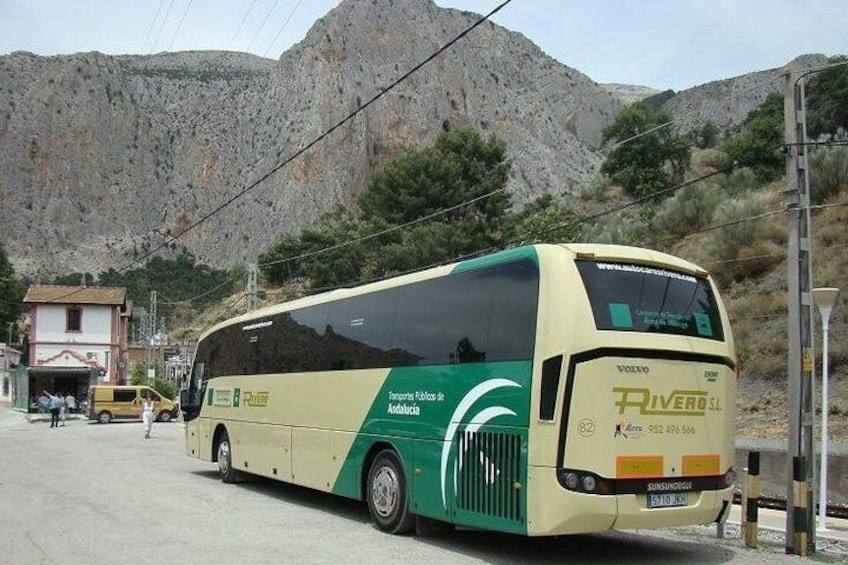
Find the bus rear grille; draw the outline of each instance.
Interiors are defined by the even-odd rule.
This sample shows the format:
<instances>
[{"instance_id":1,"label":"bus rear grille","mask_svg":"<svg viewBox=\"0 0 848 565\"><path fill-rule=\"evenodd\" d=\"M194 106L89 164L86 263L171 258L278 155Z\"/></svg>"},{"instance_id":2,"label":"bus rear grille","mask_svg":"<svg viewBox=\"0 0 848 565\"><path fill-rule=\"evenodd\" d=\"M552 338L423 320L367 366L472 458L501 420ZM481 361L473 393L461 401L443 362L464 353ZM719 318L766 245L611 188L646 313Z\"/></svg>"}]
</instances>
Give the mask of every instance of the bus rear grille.
<instances>
[{"instance_id":1,"label":"bus rear grille","mask_svg":"<svg viewBox=\"0 0 848 565\"><path fill-rule=\"evenodd\" d=\"M510 520L522 521L523 517L520 468L521 436L513 434L463 431L458 433L457 482L457 504L460 509Z\"/></svg>"}]
</instances>

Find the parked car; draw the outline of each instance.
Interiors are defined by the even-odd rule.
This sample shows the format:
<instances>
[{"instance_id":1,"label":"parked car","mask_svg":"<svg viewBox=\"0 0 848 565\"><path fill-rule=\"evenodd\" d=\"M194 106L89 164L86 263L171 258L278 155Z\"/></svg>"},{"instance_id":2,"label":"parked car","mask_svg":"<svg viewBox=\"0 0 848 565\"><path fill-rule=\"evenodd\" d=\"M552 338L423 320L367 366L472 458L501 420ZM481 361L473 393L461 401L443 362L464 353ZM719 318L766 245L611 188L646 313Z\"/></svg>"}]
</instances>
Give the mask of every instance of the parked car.
<instances>
[{"instance_id":1,"label":"parked car","mask_svg":"<svg viewBox=\"0 0 848 565\"><path fill-rule=\"evenodd\" d=\"M88 396L89 404L89 418L105 424L117 419L140 419L144 399L149 396L154 402L154 410L157 421L167 422L178 416L178 409L172 400L162 397L159 393L147 386L111 386L104 385L90 387Z\"/></svg>"}]
</instances>

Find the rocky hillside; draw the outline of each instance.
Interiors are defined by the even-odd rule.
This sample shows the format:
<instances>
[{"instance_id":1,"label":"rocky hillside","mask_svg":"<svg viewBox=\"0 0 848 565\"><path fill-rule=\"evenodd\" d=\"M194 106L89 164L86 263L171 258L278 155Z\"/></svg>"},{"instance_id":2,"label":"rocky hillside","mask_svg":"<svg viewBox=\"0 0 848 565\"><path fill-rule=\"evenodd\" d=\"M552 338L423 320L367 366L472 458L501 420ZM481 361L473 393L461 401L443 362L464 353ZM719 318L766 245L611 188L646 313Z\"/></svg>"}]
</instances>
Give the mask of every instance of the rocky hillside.
<instances>
[{"instance_id":1,"label":"rocky hillside","mask_svg":"<svg viewBox=\"0 0 848 565\"><path fill-rule=\"evenodd\" d=\"M336 204L352 207L380 164L410 148L432 142L440 130L464 122L505 140L514 166L509 188L519 205L545 193L571 193L598 171L602 130L622 104L620 98L586 76L551 59L523 36L487 22L294 160L288 160L476 21L478 15L438 7L429 0L347 0L315 24L303 41L274 61L239 53L195 52L139 56L107 56L97 52L44 58L20 51L0 58L0 235L17 272L31 275L122 268L142 253L211 215L179 243L216 268L252 261L280 235L307 225ZM667 104L674 113L712 116L713 87L709 86L674 96ZM738 120L751 108L733 99L719 103Z\"/></svg>"},{"instance_id":2,"label":"rocky hillside","mask_svg":"<svg viewBox=\"0 0 848 565\"><path fill-rule=\"evenodd\" d=\"M98 271L128 263L136 254L161 243L167 235L183 230L269 173L474 22L478 16L415 0L348 0L315 24L305 39L275 62L242 54L208 52L116 57L93 53L44 58L21 52L0 58L0 185L0 235L18 272ZM221 267L253 259L281 233L300 228L337 203L350 207L380 164L408 148L432 141L442 128L465 122L507 140L516 173L510 187L519 203L543 193L571 192L597 169L601 129L619 107L618 101L584 75L549 58L523 36L487 23L288 165L261 182L233 204L188 234L182 243L202 259Z\"/></svg>"},{"instance_id":3,"label":"rocky hillside","mask_svg":"<svg viewBox=\"0 0 848 565\"><path fill-rule=\"evenodd\" d=\"M828 63L825 55L803 55L790 62L784 67L765 70L740 76L712 82L678 93L672 94L661 106L676 118L676 126L682 131L699 130L707 121L722 130L741 124L749 112L761 104L771 92L783 92L783 76L787 68L811 69Z\"/></svg>"}]
</instances>

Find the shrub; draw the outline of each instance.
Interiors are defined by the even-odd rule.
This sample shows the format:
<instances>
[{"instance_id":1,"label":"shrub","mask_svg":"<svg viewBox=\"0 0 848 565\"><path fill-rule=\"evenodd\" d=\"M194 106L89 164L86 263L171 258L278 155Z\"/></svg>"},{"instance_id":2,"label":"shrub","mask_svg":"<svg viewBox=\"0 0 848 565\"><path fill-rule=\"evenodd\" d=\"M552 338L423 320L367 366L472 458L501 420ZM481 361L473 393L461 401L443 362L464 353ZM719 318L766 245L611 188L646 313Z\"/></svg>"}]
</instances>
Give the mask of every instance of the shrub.
<instances>
[{"instance_id":1,"label":"shrub","mask_svg":"<svg viewBox=\"0 0 848 565\"><path fill-rule=\"evenodd\" d=\"M810 178L810 196L813 204L822 204L838 193L843 188L848 187L848 147L834 147L832 148L820 148L810 153L810 162L809 166Z\"/></svg>"},{"instance_id":2,"label":"shrub","mask_svg":"<svg viewBox=\"0 0 848 565\"><path fill-rule=\"evenodd\" d=\"M712 237L706 240L705 249L706 255L712 263L721 264L721 268L714 269L717 278L724 286L764 273L772 266L783 259L784 255L781 247L777 246L772 240L780 237L778 231L770 221L770 217L760 217L766 210L763 194L756 196L726 200L718 205L713 216L713 225L724 226L712 232Z\"/></svg>"},{"instance_id":3,"label":"shrub","mask_svg":"<svg viewBox=\"0 0 848 565\"><path fill-rule=\"evenodd\" d=\"M592 223L583 223L579 240L595 243L603 243L627 245L638 245L643 242L655 239L650 230L649 225L636 211L629 210L599 218Z\"/></svg>"},{"instance_id":4,"label":"shrub","mask_svg":"<svg viewBox=\"0 0 848 565\"><path fill-rule=\"evenodd\" d=\"M694 185L678 192L671 198L663 202L657 211L654 221L654 225L660 233L666 232L670 235L682 236L704 227L709 223L719 202L719 193L712 186Z\"/></svg>"},{"instance_id":5,"label":"shrub","mask_svg":"<svg viewBox=\"0 0 848 565\"><path fill-rule=\"evenodd\" d=\"M159 377L158 377L153 380L152 388L165 398L173 400L176 396L177 392L174 383Z\"/></svg>"},{"instance_id":6,"label":"shrub","mask_svg":"<svg viewBox=\"0 0 848 565\"><path fill-rule=\"evenodd\" d=\"M757 191L763 186L751 169L744 168L733 170L730 174L723 177L721 183L722 193L730 197L739 197Z\"/></svg>"},{"instance_id":7,"label":"shrub","mask_svg":"<svg viewBox=\"0 0 848 565\"><path fill-rule=\"evenodd\" d=\"M604 175L597 175L591 179L589 183L582 187L580 194L580 198L583 200L588 200L603 201L607 199L609 190L611 185L611 179Z\"/></svg>"}]
</instances>

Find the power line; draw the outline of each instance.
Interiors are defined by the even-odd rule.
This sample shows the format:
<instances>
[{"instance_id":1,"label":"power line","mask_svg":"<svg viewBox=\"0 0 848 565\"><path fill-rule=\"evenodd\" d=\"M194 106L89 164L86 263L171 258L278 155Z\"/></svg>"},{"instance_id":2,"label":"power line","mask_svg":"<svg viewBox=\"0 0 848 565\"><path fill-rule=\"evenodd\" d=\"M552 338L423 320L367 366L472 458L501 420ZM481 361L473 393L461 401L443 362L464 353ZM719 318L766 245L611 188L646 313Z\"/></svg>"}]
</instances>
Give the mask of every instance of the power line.
<instances>
[{"instance_id":1,"label":"power line","mask_svg":"<svg viewBox=\"0 0 848 565\"><path fill-rule=\"evenodd\" d=\"M142 263L149 257L174 242L178 241L184 235L216 215L299 157L344 125L352 120L385 95L392 91L399 85L454 45L513 1L505 0L487 14L481 17L441 47L387 86L379 89L379 92L320 135L296 151L283 161L240 191L181 231L167 238L163 243L142 255L123 267L117 270L118 273L126 272L136 265ZM53 300L55 302L66 299L82 290L78 289ZM172 0L167 10L170 11Z\"/></svg>"},{"instance_id":2,"label":"power line","mask_svg":"<svg viewBox=\"0 0 848 565\"><path fill-rule=\"evenodd\" d=\"M486 15L476 21L432 54L416 65L386 87L380 89L375 95L317 137L296 151L286 159L240 191L181 231L166 239L166 241L119 270L119 272L127 270L134 265L142 262L153 254L166 247L228 207L247 193L255 188L293 161L301 156L341 127L349 122L381 98L392 91L400 84L455 44L511 2L513 0L505 0Z\"/></svg>"},{"instance_id":3,"label":"power line","mask_svg":"<svg viewBox=\"0 0 848 565\"><path fill-rule=\"evenodd\" d=\"M778 209L753 216L715 225L692 231L682 235L665 238L648 242L642 242L637 245L647 247L652 247L665 242L679 240L692 235L703 233L737 225L744 223L764 219L779 214L784 214L788 211L785 209Z\"/></svg>"},{"instance_id":4,"label":"power line","mask_svg":"<svg viewBox=\"0 0 848 565\"><path fill-rule=\"evenodd\" d=\"M160 26L153 41L150 46L151 54L165 26L165 24L168 18L169 14L175 0L170 0L164 16Z\"/></svg>"},{"instance_id":5,"label":"power line","mask_svg":"<svg viewBox=\"0 0 848 565\"><path fill-rule=\"evenodd\" d=\"M141 50L142 53L146 52L146 49L148 41L157 21L163 5L164 5L165 0L160 0L159 5L156 12L153 20L149 28Z\"/></svg>"},{"instance_id":6,"label":"power line","mask_svg":"<svg viewBox=\"0 0 848 565\"><path fill-rule=\"evenodd\" d=\"M700 177L680 184L676 186L661 190L609 210L574 221L557 225L540 232L532 232L519 239L510 241L507 245L514 244L524 239L537 237L556 230L579 225L587 222L625 209L676 191L716 175L731 171L738 165L734 163L730 167L709 173ZM441 211L425 217L372 234L295 256L260 264L260 268L302 259L331 251L383 235L392 231L431 219L447 212ZM672 120L656 126L638 134L619 141L607 150L610 151L627 143L633 142L643 136L673 124L687 116L698 112L698 110L691 110ZM473 202L473 200L455 206L446 211L450 211ZM495 191L477 199L491 196L500 191ZM475 253L479 254L496 248L489 248ZM741 92L743 93L756 88L752 86ZM498 7L495 11L500 9L503 5ZM770 79L771 83L777 79ZM486 17L493 15L494 11Z\"/></svg>"},{"instance_id":7,"label":"power line","mask_svg":"<svg viewBox=\"0 0 848 565\"><path fill-rule=\"evenodd\" d=\"M251 4L250 4L234 34L228 45L227 50L230 50L237 37L241 30L249 15L255 5L257 0L252 0Z\"/></svg>"},{"instance_id":8,"label":"power line","mask_svg":"<svg viewBox=\"0 0 848 565\"><path fill-rule=\"evenodd\" d=\"M249 51L254 42L264 27L277 5L280 0L275 0L256 32L248 44L245 50Z\"/></svg>"},{"instance_id":9,"label":"power line","mask_svg":"<svg viewBox=\"0 0 848 565\"><path fill-rule=\"evenodd\" d=\"M300 255L264 263L257 265L261 268L306 258L328 252L351 245L379 237L388 233L427 221L477 202L491 197L506 190L505 188L500 188L467 201L458 204L415 219L408 222L390 227L371 234L350 240L314 251L304 253Z\"/></svg>"},{"instance_id":10,"label":"power line","mask_svg":"<svg viewBox=\"0 0 848 565\"><path fill-rule=\"evenodd\" d=\"M734 164L728 167L710 172L668 188L662 189L628 202L602 211L591 215L555 225L536 232L530 232L520 239L525 240L528 238L536 238L554 231L562 229L576 227L580 225L618 212L645 202L653 200L660 196L671 194L687 187L703 181L720 174L725 174L731 171L739 165ZM520 240L514 240L510 243L514 243Z\"/></svg>"},{"instance_id":11,"label":"power line","mask_svg":"<svg viewBox=\"0 0 848 565\"><path fill-rule=\"evenodd\" d=\"M188 2L180 20L172 36L171 40L169 44L168 49L170 51L177 36L179 31L181 28L187 14L192 4L192 0L188 0Z\"/></svg>"},{"instance_id":12,"label":"power line","mask_svg":"<svg viewBox=\"0 0 848 565\"><path fill-rule=\"evenodd\" d=\"M286 28L302 2L302 0L298 0L292 10L289 14L273 39L270 43L268 47L263 54L263 57L266 57L273 46L282 33Z\"/></svg>"},{"instance_id":13,"label":"power line","mask_svg":"<svg viewBox=\"0 0 848 565\"><path fill-rule=\"evenodd\" d=\"M701 108L695 108L680 114L675 118L657 125L643 132L640 132L617 142L609 147L601 149L601 152L608 154L622 145L635 141L645 136L675 124L690 116L700 114ZM729 92L727 97L734 96L738 99L748 92L762 88L757 84L753 84L749 87L737 92ZM775 82L779 80L781 76L777 76L769 79L765 82L766 84Z\"/></svg>"},{"instance_id":14,"label":"power line","mask_svg":"<svg viewBox=\"0 0 848 565\"><path fill-rule=\"evenodd\" d=\"M205 297L229 284L231 284L242 277L237 275L229 277L217 285L193 297L180 300L160 300L159 303L166 305L175 305L188 302L190 303Z\"/></svg>"}]
</instances>

